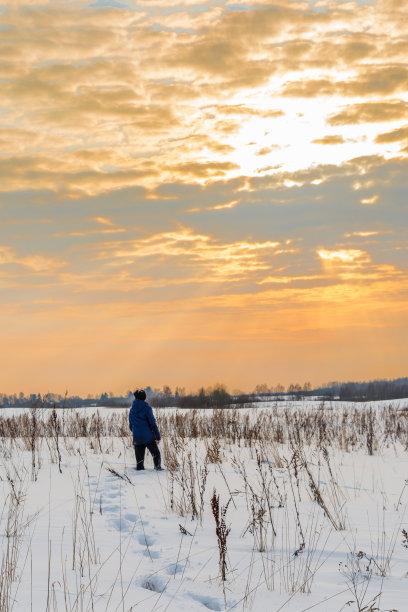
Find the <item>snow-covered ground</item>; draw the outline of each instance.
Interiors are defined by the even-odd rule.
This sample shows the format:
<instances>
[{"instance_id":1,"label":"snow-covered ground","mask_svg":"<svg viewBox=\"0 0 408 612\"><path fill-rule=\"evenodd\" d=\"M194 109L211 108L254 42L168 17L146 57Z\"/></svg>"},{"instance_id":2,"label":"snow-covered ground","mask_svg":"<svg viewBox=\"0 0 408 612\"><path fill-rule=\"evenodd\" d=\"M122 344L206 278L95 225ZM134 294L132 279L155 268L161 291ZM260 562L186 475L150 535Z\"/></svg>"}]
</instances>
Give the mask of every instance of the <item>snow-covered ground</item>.
<instances>
[{"instance_id":1,"label":"snow-covered ground","mask_svg":"<svg viewBox=\"0 0 408 612\"><path fill-rule=\"evenodd\" d=\"M35 438L30 411L26 411L27 435L10 438L10 431L0 439L0 495L4 503L0 516L0 542L2 554L0 611L124 611L241 610L299 612L319 612L408 610L408 542L402 530L408 530L408 439L381 431L381 420L374 425L374 455L368 455L370 429L356 424L355 442L303 444L301 424L295 437L279 443L264 431L233 438L177 436L177 418L161 446L166 472L156 472L147 453L145 472L137 472L129 435L63 436L61 412L57 413L58 423L47 437ZM264 405L240 410L236 419L244 428L246 416L264 428L266 412L283 408ZM225 580L220 579L223 571L214 513L226 523ZM376 404L376 409L393 404L404 432L406 400ZM286 405L286 413L306 414L319 406L299 403ZM120 418L126 410L85 411L106 421L114 413ZM345 409L335 403L323 411L329 427L335 411ZM166 409L159 416L188 418L188 413ZM0 425L3 418L25 413L12 409L0 411ZM217 420L213 411L198 411L200 419ZM67 422L77 411L69 410L63 416ZM50 411L36 415L47 420ZM219 514L213 506L218 497Z\"/></svg>"}]
</instances>

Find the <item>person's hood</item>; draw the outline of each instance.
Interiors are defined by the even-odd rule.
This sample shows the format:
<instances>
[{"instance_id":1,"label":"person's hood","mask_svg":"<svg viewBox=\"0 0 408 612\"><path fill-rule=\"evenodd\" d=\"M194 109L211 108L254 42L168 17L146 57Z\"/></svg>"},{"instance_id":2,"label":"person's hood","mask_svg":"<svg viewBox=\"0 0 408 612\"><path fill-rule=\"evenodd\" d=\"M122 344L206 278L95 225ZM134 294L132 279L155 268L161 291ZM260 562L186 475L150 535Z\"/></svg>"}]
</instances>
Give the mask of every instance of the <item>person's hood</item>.
<instances>
[{"instance_id":1,"label":"person's hood","mask_svg":"<svg viewBox=\"0 0 408 612\"><path fill-rule=\"evenodd\" d=\"M132 406L136 412L144 412L147 405L147 402L144 401L136 398L135 399Z\"/></svg>"}]
</instances>

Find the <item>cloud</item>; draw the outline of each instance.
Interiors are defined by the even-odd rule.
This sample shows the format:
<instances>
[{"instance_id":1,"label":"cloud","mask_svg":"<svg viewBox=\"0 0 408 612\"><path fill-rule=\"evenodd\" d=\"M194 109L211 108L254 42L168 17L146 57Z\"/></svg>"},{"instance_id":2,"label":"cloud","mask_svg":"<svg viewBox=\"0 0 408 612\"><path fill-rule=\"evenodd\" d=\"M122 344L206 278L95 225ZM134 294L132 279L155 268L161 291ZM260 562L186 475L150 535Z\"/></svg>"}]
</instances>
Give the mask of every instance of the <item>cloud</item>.
<instances>
[{"instance_id":1,"label":"cloud","mask_svg":"<svg viewBox=\"0 0 408 612\"><path fill-rule=\"evenodd\" d=\"M46 256L40 253L32 253L24 256L18 255L16 253L10 246L0 246L0 266L6 266L12 264L16 264L24 268L28 268L32 273L43 274L53 274L62 267L66 265L66 262Z\"/></svg>"},{"instance_id":2,"label":"cloud","mask_svg":"<svg viewBox=\"0 0 408 612\"><path fill-rule=\"evenodd\" d=\"M283 275L279 276L268 276L259 281L258 285L271 284L281 284L285 285L301 282L309 283L311 281L315 281L324 280L324 275L316 275L294 276L286 276Z\"/></svg>"},{"instance_id":3,"label":"cloud","mask_svg":"<svg viewBox=\"0 0 408 612\"><path fill-rule=\"evenodd\" d=\"M320 249L317 253L320 258L325 261L336 263L347 264L351 264L365 262L370 260L367 253L363 251L356 249L346 249L334 250Z\"/></svg>"},{"instance_id":4,"label":"cloud","mask_svg":"<svg viewBox=\"0 0 408 612\"><path fill-rule=\"evenodd\" d=\"M175 48L168 61L170 66L175 65L191 70L198 70L202 77L207 75L223 81L224 87L231 89L263 85L279 67L270 60L267 51L262 47L269 42L277 40L290 30L294 32L308 24L312 27L326 21L327 17L322 14L302 14L294 9L277 5L250 11L231 11L224 14L221 20L195 38L193 47L190 40ZM255 48L256 54L250 51ZM235 69L239 64L239 72Z\"/></svg>"},{"instance_id":5,"label":"cloud","mask_svg":"<svg viewBox=\"0 0 408 612\"><path fill-rule=\"evenodd\" d=\"M346 232L345 237L368 237L375 236L379 235L380 232L376 231L354 231L356 232L347 233Z\"/></svg>"},{"instance_id":6,"label":"cloud","mask_svg":"<svg viewBox=\"0 0 408 612\"><path fill-rule=\"evenodd\" d=\"M77 197L82 193L91 194L95 192L111 191L126 185L138 185L141 180L155 176L157 172L153 164L142 160L130 168L118 169L111 171L93 167L89 165L83 169L74 156L54 158L47 156L34 155L0 159L0 172L6 177L2 185L3 190L10 191L24 189L52 189L63 194L69 194Z\"/></svg>"},{"instance_id":7,"label":"cloud","mask_svg":"<svg viewBox=\"0 0 408 612\"><path fill-rule=\"evenodd\" d=\"M406 91L408 86L408 69L404 66L388 66L384 67L380 65L375 68L365 66L361 66L358 74L354 77L346 81L334 80L327 78L314 79L291 82L285 85L282 91L282 95L294 97L302 97L339 96L350 97L380 95L389 95Z\"/></svg>"},{"instance_id":8,"label":"cloud","mask_svg":"<svg viewBox=\"0 0 408 612\"><path fill-rule=\"evenodd\" d=\"M311 96L334 95L323 111L334 123L344 96L394 92L406 86L406 69L401 48L395 46L395 61L384 60L384 46L401 45L401 37L392 29L385 38L376 31L372 8L358 5L352 13L346 5L328 4L323 13L313 9L306 3L278 3L250 3L245 10L236 10L227 3L193 10L198 4L169 5L162 2L125 9L91 9L87 3L44 2L39 10L21 3L8 4L8 10L0 15L0 24L5 25L3 50L5 54L3 93L7 115L0 117L0 150L7 160L3 169L16 166L6 177L4 189L14 190L20 180L22 187L44 188L73 195L97 193L137 184L148 187L171 180L204 181L273 172L279 167L292 167L310 157L311 163L320 163L329 155L337 155L336 164L360 154L363 147L345 137L348 146L323 152L317 141L301 156L295 153L303 149L302 134L310 144L314 137L304 129L307 123L315 120L315 108L303 104L301 109L281 97L282 93ZM249 134L259 143L255 151L242 150ZM268 164L260 170L257 152L268 154ZM38 155L42 164L25 161ZM265 134L274 134L272 144ZM373 106L367 120L372 123ZM375 134L363 146L375 140ZM348 114L345 125L352 120Z\"/></svg>"},{"instance_id":9,"label":"cloud","mask_svg":"<svg viewBox=\"0 0 408 612\"><path fill-rule=\"evenodd\" d=\"M370 62L381 64L385 56L389 61L394 60L403 66L403 43L391 40L369 30L364 31L364 27L357 18L355 23L341 24L346 26L342 32L333 30L339 22L339 14L327 11L328 21L319 31L309 35L306 31L296 38L289 38L279 46L274 46L272 53L282 72L291 71L301 73L308 79L309 70L329 72L335 81L344 70L350 75L350 68L362 75L361 66L365 64L365 69L373 73L374 69L370 67ZM329 23L332 15L333 24ZM354 26L355 31L349 31ZM318 85L320 79L316 79ZM300 86L300 80L296 83ZM346 21L350 21L349 16Z\"/></svg>"},{"instance_id":10,"label":"cloud","mask_svg":"<svg viewBox=\"0 0 408 612\"><path fill-rule=\"evenodd\" d=\"M131 241L119 243L107 243L99 253L98 258L115 262L115 260L125 260L129 263L141 259L159 257L161 261L165 258L177 258L179 267L183 265L188 269L194 264L194 277L203 278L202 268L208 271L204 275L205 280L210 272L215 280L222 279L226 280L249 274L254 271L266 269L269 267L264 258L269 252L273 252L279 247L279 242L266 241L262 242L238 241L233 243L221 243L204 234L197 234L187 227L174 232L167 232L136 241ZM180 258L184 259L181 265Z\"/></svg>"},{"instance_id":11,"label":"cloud","mask_svg":"<svg viewBox=\"0 0 408 612\"><path fill-rule=\"evenodd\" d=\"M335 145L342 144L346 142L342 136L340 135L327 135L322 138L311 141L315 144L328 145Z\"/></svg>"},{"instance_id":12,"label":"cloud","mask_svg":"<svg viewBox=\"0 0 408 612\"><path fill-rule=\"evenodd\" d=\"M336 88L334 83L328 79L314 79L304 82L304 81L286 84L282 91L282 95L292 97L305 97L330 96L336 94Z\"/></svg>"},{"instance_id":13,"label":"cloud","mask_svg":"<svg viewBox=\"0 0 408 612\"><path fill-rule=\"evenodd\" d=\"M19 232L30 231L30 252L39 252L46 243L48 250L67 261L64 274L66 286L80 286L84 297L92 290L117 287L117 291L129 292L129 278L143 278L144 291L148 294L156 287L171 287L173 282L182 286L186 300L191 286L214 282L208 278L226 278L229 284L239 283L244 287L255 287L265 276L299 278L321 274L315 255L317 250L338 251L361 248L360 244L344 243L344 234L355 232L381 232L381 238L364 248L376 264L388 262L403 268L403 252L393 250L404 245L404 225L401 220L396 225L394 220L399 218L406 188L406 162L372 158L356 160L341 167L324 166L290 174L284 173L257 179L220 180L204 185L175 183L161 186L148 192L140 189L123 189L103 195L67 200L44 193L35 196L35 204L3 195L1 199L3 227L0 234L3 244L9 244L14 218L21 218ZM376 206L362 206L360 201L372 198L374 193L379 196ZM291 176L295 185L290 189L284 188L284 181ZM180 232L180 225L188 230L194 239L186 240L186 233ZM353 189L357 178L361 184L358 190ZM207 237L206 244L196 237ZM46 223L39 221L45 218L51 219Z\"/></svg>"},{"instance_id":14,"label":"cloud","mask_svg":"<svg viewBox=\"0 0 408 612\"><path fill-rule=\"evenodd\" d=\"M116 225L109 219L104 217L96 216L98 217L93 217L92 219L103 225L112 226Z\"/></svg>"},{"instance_id":15,"label":"cloud","mask_svg":"<svg viewBox=\"0 0 408 612\"><path fill-rule=\"evenodd\" d=\"M156 133L164 133L172 131L178 126L178 121L173 112L168 105L142 105L118 101L128 94L122 90L115 91L85 91L79 96L75 96L70 99L65 99L61 104L50 109L38 111L34 117L34 123L47 125L54 124L64 128L76 128L88 125L88 129L93 127L97 128L102 121L111 120L125 121L128 128Z\"/></svg>"},{"instance_id":16,"label":"cloud","mask_svg":"<svg viewBox=\"0 0 408 612\"><path fill-rule=\"evenodd\" d=\"M393 15L396 20L399 19L398 11L404 11L406 7L404 0L380 0L379 6L380 10L385 12L389 12ZM397 11L397 14L394 12Z\"/></svg>"},{"instance_id":17,"label":"cloud","mask_svg":"<svg viewBox=\"0 0 408 612\"><path fill-rule=\"evenodd\" d=\"M408 106L403 100L394 100L383 102L371 102L348 105L341 111L328 117L327 121L331 126L336 126L369 122L382 122L393 121L406 118L408 115Z\"/></svg>"},{"instance_id":18,"label":"cloud","mask_svg":"<svg viewBox=\"0 0 408 612\"><path fill-rule=\"evenodd\" d=\"M396 142L403 141L408 139L408 126L404 126L396 129L386 133L379 134L376 138L376 143L391 143Z\"/></svg>"},{"instance_id":19,"label":"cloud","mask_svg":"<svg viewBox=\"0 0 408 612\"><path fill-rule=\"evenodd\" d=\"M191 177L198 179L217 177L217 178L226 174L228 170L240 169L238 165L231 162L194 162L192 161L187 163L180 163L173 166L169 166L169 170L175 170L176 172L184 177Z\"/></svg>"},{"instance_id":20,"label":"cloud","mask_svg":"<svg viewBox=\"0 0 408 612\"><path fill-rule=\"evenodd\" d=\"M250 107L240 104L241 105L223 105L210 107L209 110L215 112L226 115L234 115L248 117L252 116L264 118L266 119L280 117L284 115L284 112L280 109L275 110Z\"/></svg>"},{"instance_id":21,"label":"cloud","mask_svg":"<svg viewBox=\"0 0 408 612\"><path fill-rule=\"evenodd\" d=\"M260 156L267 155L273 150L269 147L264 147L260 149L256 152L256 155Z\"/></svg>"},{"instance_id":22,"label":"cloud","mask_svg":"<svg viewBox=\"0 0 408 612\"><path fill-rule=\"evenodd\" d=\"M50 138L31 129L22 129L15 126L12 127L0 126L0 150L4 156L11 156L23 154L27 148L27 143L30 143L30 147L39 149L50 146L59 147L66 145L66 140L57 136Z\"/></svg>"},{"instance_id":23,"label":"cloud","mask_svg":"<svg viewBox=\"0 0 408 612\"><path fill-rule=\"evenodd\" d=\"M378 200L379 202L380 196L377 194L367 198L364 198L360 200L361 204L366 205L372 205L377 204Z\"/></svg>"}]
</instances>

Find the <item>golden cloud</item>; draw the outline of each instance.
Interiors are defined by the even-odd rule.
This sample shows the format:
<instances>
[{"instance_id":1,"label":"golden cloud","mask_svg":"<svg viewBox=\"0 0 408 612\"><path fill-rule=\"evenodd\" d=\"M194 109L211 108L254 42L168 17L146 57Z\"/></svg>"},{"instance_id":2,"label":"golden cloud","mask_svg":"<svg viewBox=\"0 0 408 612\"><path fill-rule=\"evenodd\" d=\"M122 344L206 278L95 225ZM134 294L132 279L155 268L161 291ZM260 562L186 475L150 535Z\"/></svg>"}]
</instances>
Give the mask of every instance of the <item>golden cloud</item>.
<instances>
[{"instance_id":1,"label":"golden cloud","mask_svg":"<svg viewBox=\"0 0 408 612\"><path fill-rule=\"evenodd\" d=\"M380 234L380 232L376 231L357 231L355 232L350 232L345 234L345 237L368 237L375 236Z\"/></svg>"},{"instance_id":2,"label":"golden cloud","mask_svg":"<svg viewBox=\"0 0 408 612\"><path fill-rule=\"evenodd\" d=\"M406 118L408 115L408 104L401 100L392 100L394 101L360 103L347 106L341 111L328 117L327 121L331 126L336 126L369 122L382 122L393 121Z\"/></svg>"},{"instance_id":3,"label":"golden cloud","mask_svg":"<svg viewBox=\"0 0 408 612\"><path fill-rule=\"evenodd\" d=\"M347 249L331 250L321 249L317 251L318 256L324 261L336 263L347 264L360 263L370 261L369 255L364 251L357 249Z\"/></svg>"},{"instance_id":4,"label":"golden cloud","mask_svg":"<svg viewBox=\"0 0 408 612\"><path fill-rule=\"evenodd\" d=\"M216 205L210 208L210 210L215 210L230 209L235 207L239 202L239 200L231 200L231 201L224 203Z\"/></svg>"},{"instance_id":5,"label":"golden cloud","mask_svg":"<svg viewBox=\"0 0 408 612\"><path fill-rule=\"evenodd\" d=\"M273 150L269 147L264 147L260 149L256 152L256 155L261 156L267 155Z\"/></svg>"},{"instance_id":6,"label":"golden cloud","mask_svg":"<svg viewBox=\"0 0 408 612\"><path fill-rule=\"evenodd\" d=\"M395 42L395 49L391 48L392 44L389 38L382 47L382 38L369 32L364 32L357 19L355 32L348 32L344 34L334 33L323 28L312 37L304 34L303 39L288 40L280 47L273 47L273 56L279 63L279 67L284 71L304 71L310 69L324 69L332 72L335 78L338 71L350 66L359 70L361 61L366 61L366 70L369 65L367 61L381 59L387 54L388 59L401 60L403 55L401 48L397 47L397 42ZM330 22L325 25L330 31Z\"/></svg>"},{"instance_id":7,"label":"golden cloud","mask_svg":"<svg viewBox=\"0 0 408 612\"><path fill-rule=\"evenodd\" d=\"M88 164L84 170L75 155L66 154L65 158L61 156L52 158L51 156L21 156L9 158L0 158L0 172L5 178L2 183L2 191L10 191L24 189L48 189L64 194L77 195L99 193L129 186L138 185L156 176L158 172L154 163L147 160L141 160L129 168L111 171L101 169Z\"/></svg>"},{"instance_id":8,"label":"golden cloud","mask_svg":"<svg viewBox=\"0 0 408 612\"><path fill-rule=\"evenodd\" d=\"M271 118L280 117L284 115L283 111L279 109L275 110L271 109L266 110L261 108L250 107L246 105L241 104L237 105L222 105L215 107L210 107L210 111L216 112L220 114L229 115L235 115L247 117L250 116L265 118Z\"/></svg>"},{"instance_id":9,"label":"golden cloud","mask_svg":"<svg viewBox=\"0 0 408 612\"><path fill-rule=\"evenodd\" d=\"M342 144L346 142L342 136L340 135L327 135L322 138L313 140L312 143L316 144L327 145L335 145Z\"/></svg>"},{"instance_id":10,"label":"golden cloud","mask_svg":"<svg viewBox=\"0 0 408 612\"><path fill-rule=\"evenodd\" d=\"M338 95L347 97L364 96L371 96L375 94L390 95L400 91L405 92L408 87L408 69L404 66L379 66L375 69L365 66L359 70L362 70L357 76L346 81L335 81L328 78L315 79L292 82L285 85L282 91L282 95L294 97L308 97L331 96Z\"/></svg>"},{"instance_id":11,"label":"golden cloud","mask_svg":"<svg viewBox=\"0 0 408 612\"><path fill-rule=\"evenodd\" d=\"M398 19L398 15L395 15L395 11L399 11L400 9L403 13L404 12L406 8L406 4L404 0L380 0L379 5L380 10L385 12L389 12L393 13L396 18Z\"/></svg>"},{"instance_id":12,"label":"golden cloud","mask_svg":"<svg viewBox=\"0 0 408 612\"><path fill-rule=\"evenodd\" d=\"M79 129L86 126L90 129L99 127L102 121L108 121L124 123L129 130L148 131L154 133L170 133L180 123L168 105L145 105L122 103L115 103L120 92L97 92L92 93L88 91L80 96L66 97L55 107L37 111L31 119L31 124L57 126L62 129L69 128Z\"/></svg>"},{"instance_id":13,"label":"golden cloud","mask_svg":"<svg viewBox=\"0 0 408 612\"><path fill-rule=\"evenodd\" d=\"M195 157L202 156L204 151L209 151L214 153L218 153L223 155L227 155L235 150L232 146L216 139L217 135L215 132L213 136L207 136L209 135L199 133L186 136L186 137L173 141L173 146L178 148L179 153L183 151L183 156L186 154L191 155L195 155ZM225 124L223 126L226 132L230 131L234 132L236 128L236 124Z\"/></svg>"},{"instance_id":14,"label":"golden cloud","mask_svg":"<svg viewBox=\"0 0 408 612\"><path fill-rule=\"evenodd\" d=\"M245 276L254 271L268 269L269 265L265 259L266 255L274 254L281 243L270 241L259 242L241 241L229 243L219 243L207 235L194 233L191 229L183 228L176 232L167 232L136 241L106 243L104 247L99 246L99 252L98 259L113 262L117 260L125 260L129 263L145 258L160 257L182 258L185 265L193 262L199 278L203 278L202 267L216 277L234 280L237 275Z\"/></svg>"},{"instance_id":15,"label":"golden cloud","mask_svg":"<svg viewBox=\"0 0 408 612\"><path fill-rule=\"evenodd\" d=\"M402 141L408 139L408 125L388 132L380 134L375 139L377 143L390 143Z\"/></svg>"},{"instance_id":16,"label":"golden cloud","mask_svg":"<svg viewBox=\"0 0 408 612\"><path fill-rule=\"evenodd\" d=\"M377 204L378 200L379 202L380 196L377 194L368 198L364 198L360 200L360 203L364 205L372 205Z\"/></svg>"},{"instance_id":17,"label":"golden cloud","mask_svg":"<svg viewBox=\"0 0 408 612\"><path fill-rule=\"evenodd\" d=\"M293 97L305 97L330 96L336 94L336 88L334 83L328 79L312 79L312 80L290 83L285 85L282 91L282 95Z\"/></svg>"},{"instance_id":18,"label":"golden cloud","mask_svg":"<svg viewBox=\"0 0 408 612\"><path fill-rule=\"evenodd\" d=\"M314 27L329 20L325 15L317 13L312 14L296 11L296 7L290 8L277 5L250 11L231 11L224 14L220 20L202 34L195 36L193 46L191 37L183 44L178 45L169 56L169 66L176 65L221 79L228 89L263 85L278 69L277 63L270 61L271 49L267 47L268 43L279 39L289 31L293 34L297 29L302 30L305 26ZM235 68L239 65L239 71Z\"/></svg>"},{"instance_id":19,"label":"golden cloud","mask_svg":"<svg viewBox=\"0 0 408 612\"><path fill-rule=\"evenodd\" d=\"M39 149L55 147L55 148L59 148L67 144L67 142L64 138L54 135L51 137L33 130L27 129L23 129L16 127L12 127L0 126L0 150L4 156L18 156L24 154L27 148L27 144L30 143L30 147Z\"/></svg>"},{"instance_id":20,"label":"golden cloud","mask_svg":"<svg viewBox=\"0 0 408 612\"><path fill-rule=\"evenodd\" d=\"M102 225L112 226L116 225L109 219L104 217L98 216L96 217L91 218Z\"/></svg>"},{"instance_id":21,"label":"golden cloud","mask_svg":"<svg viewBox=\"0 0 408 612\"><path fill-rule=\"evenodd\" d=\"M283 284L285 285L301 281L304 282L322 280L326 277L323 275L318 275L288 276L283 275L281 276L268 276L258 282L259 285L268 284Z\"/></svg>"},{"instance_id":22,"label":"golden cloud","mask_svg":"<svg viewBox=\"0 0 408 612\"><path fill-rule=\"evenodd\" d=\"M13 264L17 264L29 269L32 273L43 274L53 274L62 267L66 265L66 262L53 258L45 256L40 253L35 253L23 256L19 255L9 246L0 246L0 265Z\"/></svg>"},{"instance_id":23,"label":"golden cloud","mask_svg":"<svg viewBox=\"0 0 408 612\"><path fill-rule=\"evenodd\" d=\"M384 46L401 45L401 36L393 30L379 37L371 7L327 4L326 12L312 11L307 2L278 1L271 5L267 2L249 3L251 11L235 11L220 5L189 13L186 2L168 11L169 2L143 3L144 10L119 10L109 7L93 10L85 2L63 3L43 2L40 10L31 10L34 5L6 2L8 10L0 14L5 55L3 93L7 113L0 122L0 152L4 155L5 190L21 187L46 188L65 193L97 193L137 184L149 187L167 180L208 181L223 177L271 172L278 169L277 151L290 150L292 135L285 127L285 112L295 134L301 134L300 112L295 113L289 103L283 113L278 95L349 96L393 93L407 86L407 69L396 46L397 62L383 60ZM349 106L340 111L338 98L324 109L332 126L405 117L404 103L398 100ZM256 150L247 155L241 137L248 124L255 127ZM274 118L279 142L274 150L264 136L269 132ZM255 155L271 154L271 163L259 170L256 166ZM314 144L341 144L330 136L314 140ZM345 77L334 81L333 67L341 64ZM288 80L287 70L300 74L303 80ZM325 157L321 147L310 147L313 156ZM339 148L343 157L352 146Z\"/></svg>"},{"instance_id":24,"label":"golden cloud","mask_svg":"<svg viewBox=\"0 0 408 612\"><path fill-rule=\"evenodd\" d=\"M182 163L172 166L168 166L169 171L175 171L179 176L190 177L197 179L202 179L214 177L216 178L226 175L227 171L239 169L237 164L230 162L192 162Z\"/></svg>"}]
</instances>

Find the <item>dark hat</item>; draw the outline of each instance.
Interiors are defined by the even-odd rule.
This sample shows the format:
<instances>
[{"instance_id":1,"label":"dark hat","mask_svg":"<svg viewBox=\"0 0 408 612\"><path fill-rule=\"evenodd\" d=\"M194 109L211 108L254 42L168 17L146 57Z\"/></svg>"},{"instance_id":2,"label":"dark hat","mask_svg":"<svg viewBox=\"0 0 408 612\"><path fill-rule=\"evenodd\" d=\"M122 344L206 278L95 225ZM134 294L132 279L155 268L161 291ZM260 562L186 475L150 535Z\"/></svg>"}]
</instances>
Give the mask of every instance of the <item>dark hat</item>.
<instances>
[{"instance_id":1,"label":"dark hat","mask_svg":"<svg viewBox=\"0 0 408 612\"><path fill-rule=\"evenodd\" d=\"M135 391L134 390L134 395L136 399L139 399L143 401L146 399L146 394L144 390L143 389L139 389Z\"/></svg>"}]
</instances>

